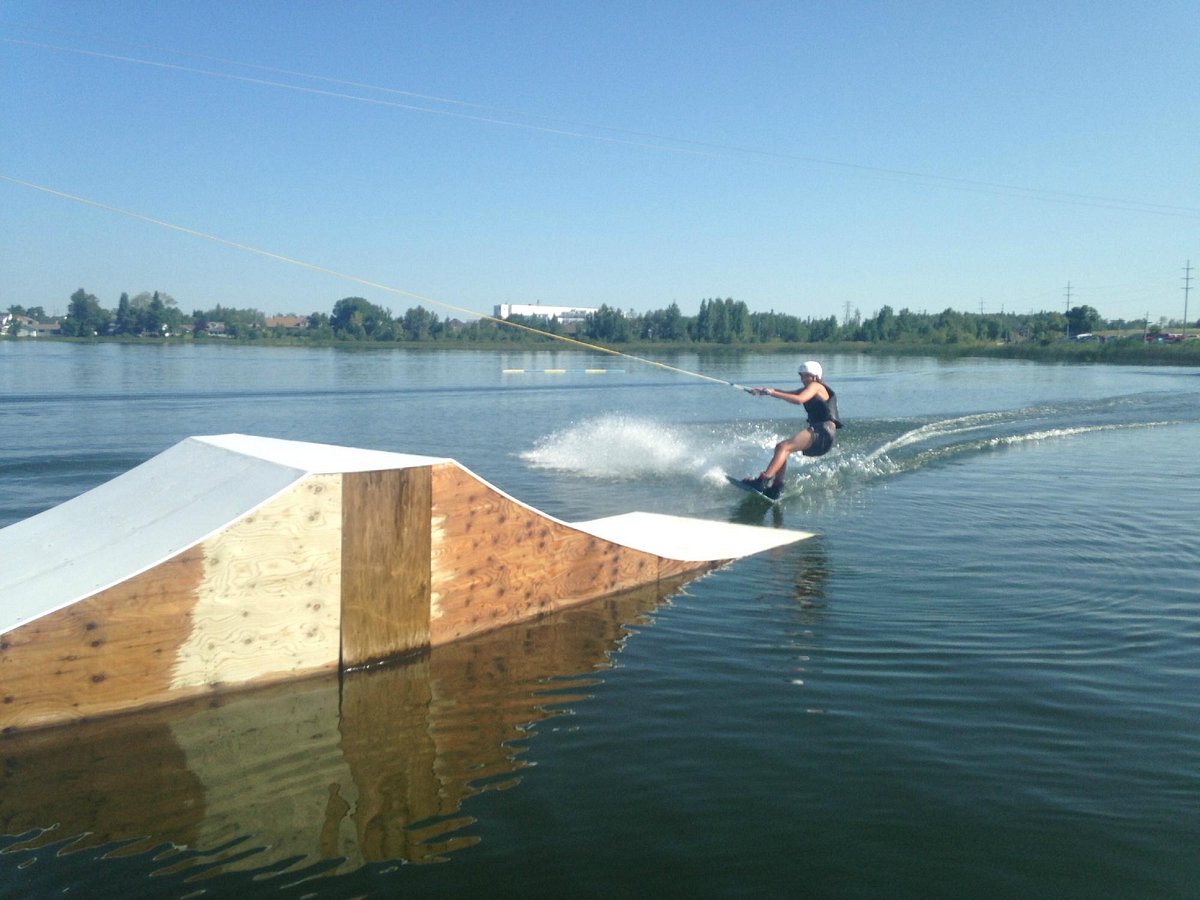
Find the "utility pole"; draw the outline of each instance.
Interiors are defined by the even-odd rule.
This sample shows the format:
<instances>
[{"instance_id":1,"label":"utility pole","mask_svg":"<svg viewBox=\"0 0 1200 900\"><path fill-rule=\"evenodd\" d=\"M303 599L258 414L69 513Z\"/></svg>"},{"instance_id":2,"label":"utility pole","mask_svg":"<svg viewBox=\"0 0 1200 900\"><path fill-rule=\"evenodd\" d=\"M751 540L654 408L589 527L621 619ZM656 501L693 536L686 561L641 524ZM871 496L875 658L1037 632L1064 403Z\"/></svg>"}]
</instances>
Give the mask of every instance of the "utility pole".
<instances>
[{"instance_id":1,"label":"utility pole","mask_svg":"<svg viewBox=\"0 0 1200 900\"><path fill-rule=\"evenodd\" d=\"M1183 288L1185 296L1182 337L1185 342L1187 337L1188 317L1188 302L1190 290L1191 273L1190 259L1188 259L1184 269L1185 275L1183 278L1184 284Z\"/></svg>"},{"instance_id":2,"label":"utility pole","mask_svg":"<svg viewBox=\"0 0 1200 900\"><path fill-rule=\"evenodd\" d=\"M1066 335L1067 339L1070 339L1070 326L1069 315L1071 307L1071 284L1069 281L1066 286Z\"/></svg>"}]
</instances>

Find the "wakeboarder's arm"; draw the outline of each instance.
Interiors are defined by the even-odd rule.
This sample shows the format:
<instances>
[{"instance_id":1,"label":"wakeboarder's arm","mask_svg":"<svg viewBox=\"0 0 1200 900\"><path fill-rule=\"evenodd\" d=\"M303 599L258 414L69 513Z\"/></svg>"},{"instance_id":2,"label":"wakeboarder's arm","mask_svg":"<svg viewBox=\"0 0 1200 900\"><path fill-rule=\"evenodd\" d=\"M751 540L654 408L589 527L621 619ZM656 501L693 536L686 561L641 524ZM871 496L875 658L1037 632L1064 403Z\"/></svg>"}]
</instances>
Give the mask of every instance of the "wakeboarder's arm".
<instances>
[{"instance_id":1,"label":"wakeboarder's arm","mask_svg":"<svg viewBox=\"0 0 1200 900\"><path fill-rule=\"evenodd\" d=\"M790 403L801 405L819 393L819 382L814 382L796 391L787 391L774 388L755 388L751 392L758 396L766 396L784 400Z\"/></svg>"}]
</instances>

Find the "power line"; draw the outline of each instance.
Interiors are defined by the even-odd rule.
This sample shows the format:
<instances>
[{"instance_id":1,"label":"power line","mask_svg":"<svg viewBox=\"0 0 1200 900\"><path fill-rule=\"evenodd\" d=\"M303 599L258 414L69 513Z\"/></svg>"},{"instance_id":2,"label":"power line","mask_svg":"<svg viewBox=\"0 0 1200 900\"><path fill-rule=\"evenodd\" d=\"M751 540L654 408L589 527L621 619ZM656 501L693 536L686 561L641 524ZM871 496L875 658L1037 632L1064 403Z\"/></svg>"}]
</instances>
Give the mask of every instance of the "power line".
<instances>
[{"instance_id":1,"label":"power line","mask_svg":"<svg viewBox=\"0 0 1200 900\"><path fill-rule=\"evenodd\" d=\"M739 145L686 138L624 128L585 123L483 105L457 99L431 96L387 87L165 49L158 51L276 74L407 97L429 103L452 105L461 109L440 109L418 104L313 87L92 50L81 49L16 38L0 37L0 42L180 72L404 110L568 137L666 152L704 156L749 156L763 159L820 166L910 182L924 182L941 188L1072 205L1111 209L1200 220L1200 209L1038 188L866 164ZM500 116L518 116L547 123L524 122ZM460 111L469 108L478 109L479 113Z\"/></svg>"}]
</instances>

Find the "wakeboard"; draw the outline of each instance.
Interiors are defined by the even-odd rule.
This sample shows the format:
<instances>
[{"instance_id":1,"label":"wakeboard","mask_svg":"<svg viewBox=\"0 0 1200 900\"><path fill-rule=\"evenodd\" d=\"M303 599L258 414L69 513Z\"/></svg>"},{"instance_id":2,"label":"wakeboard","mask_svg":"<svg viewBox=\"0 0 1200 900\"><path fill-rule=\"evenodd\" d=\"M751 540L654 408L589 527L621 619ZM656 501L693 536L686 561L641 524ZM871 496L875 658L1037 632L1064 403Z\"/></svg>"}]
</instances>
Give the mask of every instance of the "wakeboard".
<instances>
[{"instance_id":1,"label":"wakeboard","mask_svg":"<svg viewBox=\"0 0 1200 900\"><path fill-rule=\"evenodd\" d=\"M740 479L730 475L726 475L727 480L734 486L758 497L768 503L776 504L780 501L780 497L771 497L762 491L758 490L750 484Z\"/></svg>"}]
</instances>

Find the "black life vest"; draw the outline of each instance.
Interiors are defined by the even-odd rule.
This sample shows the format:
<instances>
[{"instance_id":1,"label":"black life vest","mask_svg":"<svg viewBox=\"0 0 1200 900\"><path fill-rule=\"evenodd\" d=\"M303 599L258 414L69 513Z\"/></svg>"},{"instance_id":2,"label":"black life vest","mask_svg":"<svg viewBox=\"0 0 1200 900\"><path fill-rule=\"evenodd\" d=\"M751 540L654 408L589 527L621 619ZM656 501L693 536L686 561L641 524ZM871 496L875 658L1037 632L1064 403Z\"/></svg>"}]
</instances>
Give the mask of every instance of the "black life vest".
<instances>
[{"instance_id":1,"label":"black life vest","mask_svg":"<svg viewBox=\"0 0 1200 900\"><path fill-rule=\"evenodd\" d=\"M824 385L829 394L829 400L823 400L818 395L811 398L803 404L807 414L809 425L815 425L831 421L839 428L843 427L838 417L836 394L828 385Z\"/></svg>"}]
</instances>

